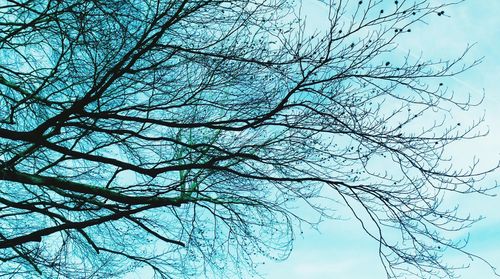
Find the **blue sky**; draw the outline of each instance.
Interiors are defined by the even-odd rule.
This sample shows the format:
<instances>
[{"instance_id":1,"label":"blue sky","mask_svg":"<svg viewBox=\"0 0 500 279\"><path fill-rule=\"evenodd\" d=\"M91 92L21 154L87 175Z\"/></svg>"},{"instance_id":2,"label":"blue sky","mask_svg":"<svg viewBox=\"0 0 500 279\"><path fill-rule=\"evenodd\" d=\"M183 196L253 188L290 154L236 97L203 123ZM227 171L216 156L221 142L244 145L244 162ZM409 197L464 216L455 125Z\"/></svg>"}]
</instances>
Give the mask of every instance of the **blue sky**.
<instances>
[{"instance_id":1,"label":"blue sky","mask_svg":"<svg viewBox=\"0 0 500 279\"><path fill-rule=\"evenodd\" d=\"M436 17L428 20L427 24L413 30L412 36L401 42L400 49L421 50L425 57L452 58L460 54L468 44L476 43L466 59L485 58L481 64L465 73L447 81L449 87L454 90L466 91L476 96L485 92L485 99L482 105L462 117L478 117L485 112L486 118L483 128L489 130L489 135L457 146L453 151L457 162L466 165L470 162L474 154L481 160L480 164L484 166L496 164L500 158L500 118L498 112L500 105L499 83L500 73L500 0L468 0L461 4L446 9L446 17ZM303 236L297 239L294 251L287 261L279 263L268 262L259 269L266 274L265 278L278 279L284 278L291 279L306 278L310 279L339 278L385 278L384 272L378 258L376 244L365 235L356 221L351 219L346 221L328 220L321 224L318 231L305 230ZM464 231L462 236L470 233L469 251L482 256L500 269L500 196L492 197L473 195L449 197L448 203L452 204L459 203L462 212L470 212L474 216L481 215L487 217L468 231ZM450 263L470 263L470 268L456 272L464 279L495 278L487 265L477 260L470 262L463 255L453 254L447 257ZM492 184L500 180L500 171L497 171L482 183ZM498 189L492 194L500 194Z\"/></svg>"}]
</instances>

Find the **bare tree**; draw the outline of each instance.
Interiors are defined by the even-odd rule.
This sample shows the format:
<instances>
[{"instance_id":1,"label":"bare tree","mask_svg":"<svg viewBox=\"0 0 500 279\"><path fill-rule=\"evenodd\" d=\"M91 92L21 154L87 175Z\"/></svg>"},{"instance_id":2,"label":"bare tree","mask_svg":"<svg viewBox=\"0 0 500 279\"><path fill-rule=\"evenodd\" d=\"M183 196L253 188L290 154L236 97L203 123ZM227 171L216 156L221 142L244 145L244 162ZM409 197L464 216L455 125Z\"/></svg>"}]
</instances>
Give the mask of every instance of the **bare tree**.
<instances>
[{"instance_id":1,"label":"bare tree","mask_svg":"<svg viewBox=\"0 0 500 279\"><path fill-rule=\"evenodd\" d=\"M366 232L378 242L380 258L389 278L411 274L453 277L453 269L440 259L446 249L465 252L461 243L452 242L444 232L459 230L476 221L440 205L446 193L484 192L487 188L476 185L486 173L472 167L458 171L444 154L449 143L477 136L478 121L460 125L447 112L450 108L466 110L472 103L458 99L443 86L443 81L477 63L462 65L461 57L453 61L435 61L394 54L398 37L412 35L410 28L430 16L443 16L448 3L425 0L383 1L379 0L315 2L328 12L324 29L309 30L299 7L313 2L293 3L283 0L153 0L67 0L0 0L0 249L0 274L17 277L76 278L113 278L144 267L163 279L202 276L236 277L252 273L261 256L283 260L291 253L294 236L300 226L317 222L303 217L293 206L308 206L324 218L337 200L352 210Z\"/></svg>"}]
</instances>

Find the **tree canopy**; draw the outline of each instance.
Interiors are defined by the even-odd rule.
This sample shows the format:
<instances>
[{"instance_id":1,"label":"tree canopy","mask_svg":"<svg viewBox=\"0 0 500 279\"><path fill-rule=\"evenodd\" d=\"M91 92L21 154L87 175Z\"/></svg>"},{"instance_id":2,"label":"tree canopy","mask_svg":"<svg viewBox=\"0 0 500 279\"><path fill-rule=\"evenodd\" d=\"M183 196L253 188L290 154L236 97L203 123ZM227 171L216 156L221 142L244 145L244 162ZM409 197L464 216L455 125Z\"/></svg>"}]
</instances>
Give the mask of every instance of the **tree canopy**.
<instances>
[{"instance_id":1,"label":"tree canopy","mask_svg":"<svg viewBox=\"0 0 500 279\"><path fill-rule=\"evenodd\" d=\"M312 209L320 219L331 217L329 210L338 206L348 207L361 226L379 245L379 256L389 278L408 275L452 277L454 269L441 260L445 250L458 250L471 257L462 244L446 236L446 232L466 228L476 220L441 204L448 193L482 193L495 186L478 183L491 170L477 170L475 161L468 169L457 169L445 152L451 143L480 136L480 120L457 124L449 110L467 110L473 101L447 89L446 80L480 62L462 63L463 55L454 60L427 60L417 51L404 54L396 52L398 38L412 35L411 28L432 16L446 16L444 9L452 2L424 0L376 1L196 0L66 0L0 0L0 260L0 274L23 278L114 278L143 268L158 278L241 277L251 274L262 257L278 260L287 259L301 226L319 222L300 213L303 208ZM323 27L312 29L301 7L313 4L324 12Z\"/></svg>"}]
</instances>

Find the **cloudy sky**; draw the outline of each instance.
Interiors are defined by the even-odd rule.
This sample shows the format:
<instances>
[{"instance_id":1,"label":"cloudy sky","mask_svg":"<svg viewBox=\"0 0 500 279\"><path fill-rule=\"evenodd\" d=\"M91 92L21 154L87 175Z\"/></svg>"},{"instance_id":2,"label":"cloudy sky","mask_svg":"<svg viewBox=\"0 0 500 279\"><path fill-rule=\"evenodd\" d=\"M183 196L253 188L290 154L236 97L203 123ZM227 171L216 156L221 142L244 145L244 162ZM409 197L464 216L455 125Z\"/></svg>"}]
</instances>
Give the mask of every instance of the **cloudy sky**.
<instances>
[{"instance_id":1,"label":"cloudy sky","mask_svg":"<svg viewBox=\"0 0 500 279\"><path fill-rule=\"evenodd\" d=\"M465 90L477 96L485 92L485 99L482 105L470 112L473 118L485 114L486 118L484 129L490 130L487 137L468 142L456 150L458 159L468 160L464 164L470 161L472 154L477 154L483 166L496 164L500 158L500 94L499 90L500 70L500 0L468 0L461 4L446 9L446 17L438 17L428 20L428 25L412 31L414 35L401 43L401 49L419 49L428 57L452 57L460 54L468 44L475 44L467 59L485 57L481 64L465 73L448 81L454 90ZM354 220L330 220L321 224L319 231L307 230L296 242L295 250L287 261L279 263L267 263L259 270L265 274L265 278L278 279L284 278L288 279L303 278L313 279L342 278L356 279L361 278L384 278L384 271L378 259L377 245L365 235ZM471 212L473 216L481 215L486 217L463 235L470 233L469 251L482 256L500 269L500 197L473 196L459 197L449 203L459 203L463 212ZM465 279L494 278L491 269L481 261L474 260L469 268L456 272ZM462 255L449 255L447 259L452 263L460 264L469 261ZM500 171L497 171L482 183L493 184L500 179ZM498 189L492 194L500 194Z\"/></svg>"}]
</instances>

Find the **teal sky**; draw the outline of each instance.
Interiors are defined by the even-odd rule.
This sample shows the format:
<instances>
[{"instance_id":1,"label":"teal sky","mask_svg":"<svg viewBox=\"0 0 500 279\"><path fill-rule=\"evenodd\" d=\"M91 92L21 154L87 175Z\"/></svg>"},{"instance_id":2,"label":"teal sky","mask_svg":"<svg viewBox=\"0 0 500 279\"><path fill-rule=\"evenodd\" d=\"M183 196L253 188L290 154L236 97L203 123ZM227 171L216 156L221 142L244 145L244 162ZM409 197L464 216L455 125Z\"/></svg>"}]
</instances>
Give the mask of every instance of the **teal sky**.
<instances>
[{"instance_id":1,"label":"teal sky","mask_svg":"<svg viewBox=\"0 0 500 279\"><path fill-rule=\"evenodd\" d=\"M455 117L471 121L485 113L486 119L482 130L489 130L489 136L457 145L453 150L454 159L465 166L470 163L475 154L480 160L480 166L494 166L500 159L500 96L499 92L500 70L500 0L468 0L463 3L446 9L446 16L431 18L424 24L412 30L412 34L400 42L401 53L408 49L418 52L422 51L423 57L442 58L452 58L457 56L470 44L475 44L465 61L485 57L481 64L465 73L446 81L451 90L469 92L474 96L480 96L484 91L485 99L481 106L471 110L468 114ZM319 232L312 230L305 230L303 236L297 239L294 251L287 261L279 263L268 262L259 270L265 274L264 278L277 279L315 279L346 278L350 279L385 278L385 274L378 258L376 243L365 235L356 221L351 219L346 221L328 220L320 225ZM476 195L456 196L449 196L447 201L450 205L459 204L462 213L470 213L474 216L486 216L483 220L457 237L464 236L470 233L469 251L485 258L500 269L500 196L492 197ZM449 254L446 259L451 263L461 264L467 262L471 267L456 272L464 279L495 278L490 268L479 260L470 261L462 254ZM496 170L487 180L482 181L485 185L494 185L495 181L500 181L500 171ZM500 194L498 189L491 194Z\"/></svg>"}]
</instances>

